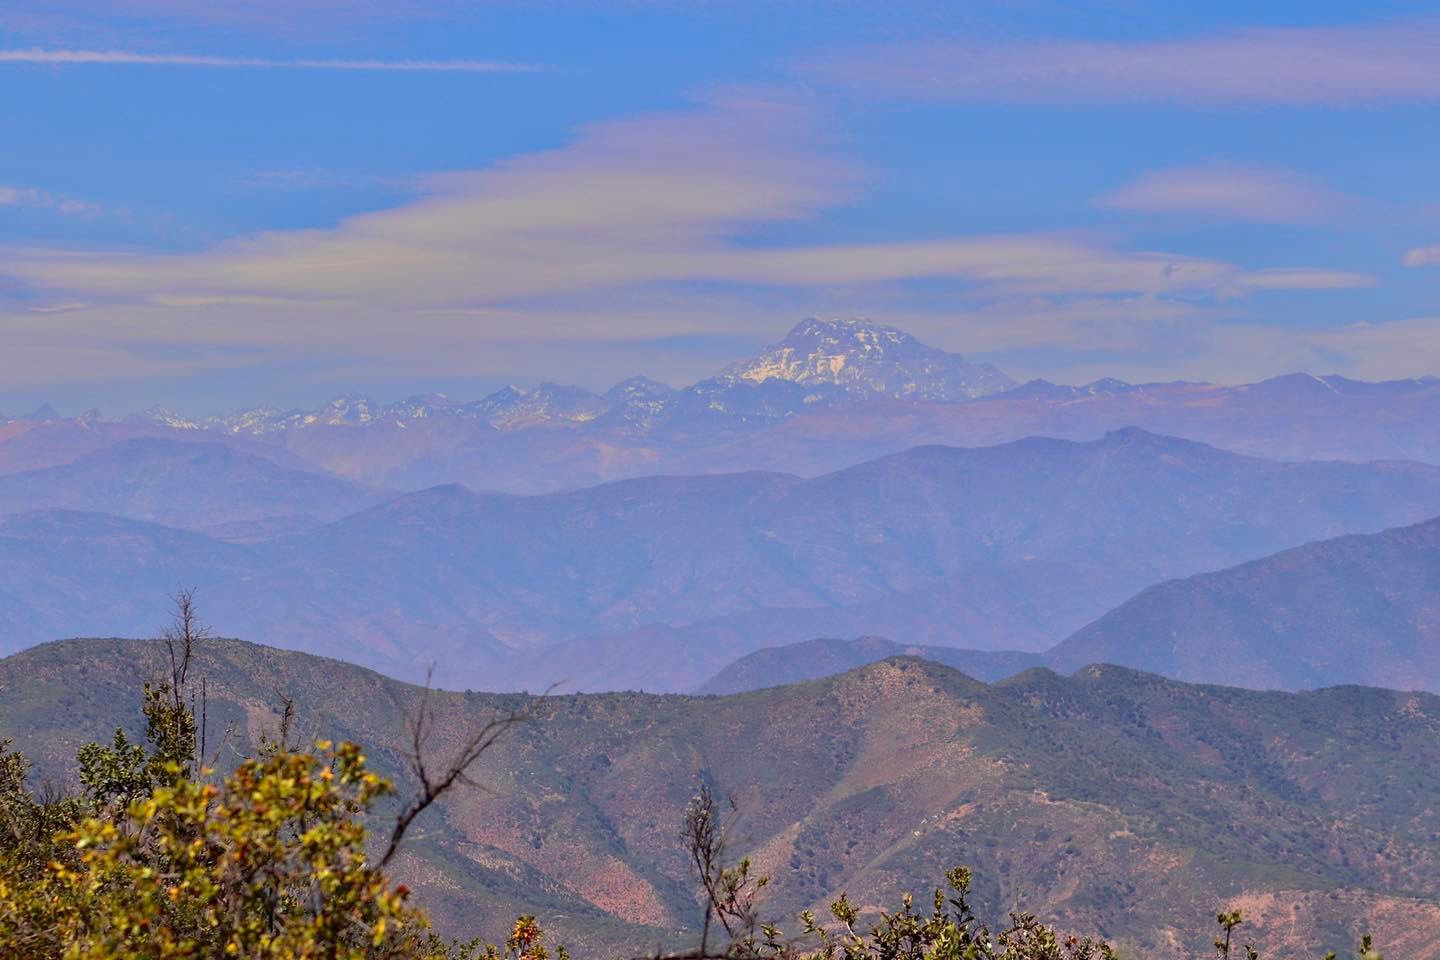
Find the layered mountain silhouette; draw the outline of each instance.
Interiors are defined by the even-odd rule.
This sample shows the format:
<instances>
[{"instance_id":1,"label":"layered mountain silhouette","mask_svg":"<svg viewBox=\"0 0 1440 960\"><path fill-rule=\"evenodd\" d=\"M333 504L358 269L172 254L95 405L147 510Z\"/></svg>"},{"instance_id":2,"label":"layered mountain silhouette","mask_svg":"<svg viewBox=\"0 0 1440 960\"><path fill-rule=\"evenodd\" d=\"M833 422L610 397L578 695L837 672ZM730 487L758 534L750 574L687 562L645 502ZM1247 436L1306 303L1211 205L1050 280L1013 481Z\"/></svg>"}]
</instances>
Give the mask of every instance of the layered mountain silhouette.
<instances>
[{"instance_id":1,"label":"layered mountain silhouette","mask_svg":"<svg viewBox=\"0 0 1440 960\"><path fill-rule=\"evenodd\" d=\"M64 784L79 744L140 727L139 688L159 670L158 649L140 640L49 641L65 636L152 635L177 588L193 588L217 630L292 649L216 640L200 653L217 733L228 729L226 764L274 727L281 695L297 703L299 736L358 739L382 771L399 777L420 690L352 664L481 690L563 689L566 695L436 694L440 741L520 704L536 719L484 762L485 793L449 797L397 867L452 932L503 938L516 913L538 913L571 944L595 952L640 944L683 944L699 918L675 834L688 797L702 779L737 801L736 848L777 879L767 906L783 917L847 891L866 906L925 891L951 865L974 866L985 910L1030 909L1070 930L1098 931L1136 956L1206 954L1215 909L1239 907L1266 952L1322 952L1382 923L1395 956L1440 955L1439 699L1375 688L1440 690L1440 381L1430 378L1380 383L1296 374L1247 385L1023 382L879 323L806 320L775 344L689 387L634 376L601 393L551 382L464 402L431 393L388 404L349 394L313 410L257 409L201 420L158 408L117 419L40 410L0 420L0 655L0 732L38 760L38 778Z\"/></svg>"},{"instance_id":2,"label":"layered mountain silhouette","mask_svg":"<svg viewBox=\"0 0 1440 960\"><path fill-rule=\"evenodd\" d=\"M1015 382L990 364L972 364L959 355L928 346L904 331L871 321L810 318L796 325L783 339L764 348L755 357L729 365L719 375L679 391L642 376L623 381L601 395L573 386L545 382L531 389L510 385L478 401L457 401L440 394L421 395L384 405L360 394L346 394L313 411L255 408L228 415L189 419L160 406L125 418L126 422L235 435L264 436L317 427L411 425L420 420L449 419L482 423L505 432L553 424L585 424L605 418L607 426L652 426L704 412L782 418L814 408L885 398L952 403L1014 388ZM49 406L19 419L40 423L60 420ZM637 404L651 415L645 422L629 415Z\"/></svg>"},{"instance_id":3,"label":"layered mountain silhouette","mask_svg":"<svg viewBox=\"0 0 1440 960\"><path fill-rule=\"evenodd\" d=\"M1440 692L1440 519L1366 535L1352 535L1313 543L1220 571L1170 581L1148 588L1043 653L981 651L898 643L882 637L823 638L762 649L737 659L696 690L702 693L732 693L815 679L903 653L950 665L980 679L999 679L1040 664L1064 672L1092 663L1117 664L1192 682L1297 690L1353 683Z\"/></svg>"},{"instance_id":4,"label":"layered mountain silhouette","mask_svg":"<svg viewBox=\"0 0 1440 960\"><path fill-rule=\"evenodd\" d=\"M978 680L989 682L1008 678L1026 670L1046 665L1044 655L1014 651L979 651L937 646L900 644L883 637L866 636L853 639L823 638L755 651L727 666L694 692L701 695L723 695L787 685L834 675L893 657L915 657L950 667Z\"/></svg>"},{"instance_id":5,"label":"layered mountain silhouette","mask_svg":"<svg viewBox=\"0 0 1440 960\"><path fill-rule=\"evenodd\" d=\"M1383 455L1440 461L1440 382L1430 379L1375 383L1297 374L1248 385L1011 382L1004 374L875 322L807 320L755 356L687 388L634 376L602 394L557 384L505 389L475 402L428 394L385 405L354 394L309 411L257 410L199 421L158 409L113 421L93 412L66 419L47 408L0 424L0 651L74 634L149 634L164 617L165 597L181 586L200 587L209 616L226 632L347 658L411 678L436 662L473 687L692 690L752 652L825 638L886 637L907 649L940 648L1041 654L1074 633L1080 660L1108 659L1199 678L1205 653L1160 655L1140 624L1166 616L1140 591L1342 534L1371 533L1440 515L1440 469L1417 462L1368 462ZM1276 673L1264 658L1224 667L1233 682L1301 686L1343 679L1325 666ZM1124 603L1126 617L1084 636L1079 631ZM1304 600L1277 593L1281 624ZM1367 462L1280 462L1280 458L1351 457ZM1236 621L1252 646L1267 634ZM1263 455L1243 456L1181 435Z\"/></svg>"},{"instance_id":6,"label":"layered mountain silhouette","mask_svg":"<svg viewBox=\"0 0 1440 960\"><path fill-rule=\"evenodd\" d=\"M1298 689L1357 682L1401 688L1440 690L1440 519L1371 535L1355 535L1314 543L1234 568L1155 585L1076 633L1050 652L1047 659L1059 669L1104 660L1194 681Z\"/></svg>"},{"instance_id":7,"label":"layered mountain silhouette","mask_svg":"<svg viewBox=\"0 0 1440 960\"><path fill-rule=\"evenodd\" d=\"M122 441L86 454L71 462L38 470L0 475L0 515L55 508L103 513L225 535L261 537L338 519L385 499L380 493L334 475L279 465L275 460L216 442L196 442L157 437L144 437Z\"/></svg>"},{"instance_id":8,"label":"layered mountain silhouette","mask_svg":"<svg viewBox=\"0 0 1440 960\"><path fill-rule=\"evenodd\" d=\"M226 416L192 419L159 408L113 422L93 413L62 419L46 408L32 417L0 418L0 473L55 466L125 438L143 435L244 444L247 452L334 473L368 486L412 489L457 482L474 489L524 493L550 492L645 475L764 471L814 476L924 444L984 446L1038 435L1085 440L1131 426L1274 459L1412 459L1440 463L1440 381L1431 378L1375 383L1297 373L1239 387L1186 382L1131 384L1107 378L1080 387L1033 381L1018 386L995 368L931 347L892 327L866 321L806 320L775 344L699 383L677 389L643 377L630 378L601 394L558 384L506 388L480 400L460 400L430 393L387 404L350 394L314 410L253 409Z\"/></svg>"},{"instance_id":9,"label":"layered mountain silhouette","mask_svg":"<svg viewBox=\"0 0 1440 960\"><path fill-rule=\"evenodd\" d=\"M130 517L70 510L39 510L0 517L0 644L10 650L57 637L96 634L145 635L162 620L166 596L182 584L200 589L208 615L224 632L353 660L409 677L438 662L459 682L478 688L543 688L562 681L581 689L693 690L732 660L756 649L823 636L883 635L909 643L984 649L1044 650L1153 583L1225 567L1338 533L1378 530L1440 514L1440 468L1404 463L1278 463L1234 455L1200 444L1126 429L1089 443L1034 439L981 449L925 447L809 480L774 473L644 478L541 497L480 494L452 485L399 496L331 523L236 543ZM179 461L185 486L205 489L208 464L216 492L237 475L235 462L143 444L102 463L116 491L143 489ZM154 503L126 492L107 503L146 515ZM202 495L186 527L203 527L212 507ZM337 491L318 488L290 503L313 507ZM225 493L237 508L251 510L242 496ZM183 512L187 501L177 497L164 508Z\"/></svg>"},{"instance_id":10,"label":"layered mountain silhouette","mask_svg":"<svg viewBox=\"0 0 1440 960\"><path fill-rule=\"evenodd\" d=\"M1099 932L1131 956L1209 957L1216 909L1244 908L1247 936L1268 955L1304 956L1347 947L1363 930L1381 931L1394 956L1434 956L1440 949L1440 858L1434 798L1440 794L1440 698L1350 686L1297 695L1187 685L1115 667L1088 667L1067 678L1040 669L988 686L942 666L900 657L812 683L726 697L615 694L537 698L439 692L430 698L436 752L503 709L526 708L533 717L486 755L474 774L484 789L456 792L418 822L394 870L434 912L442 934L503 938L517 913L534 913L578 954L629 955L640 945L692 946L700 919L688 865L676 839L685 804L702 780L735 802L730 851L774 879L762 905L767 915L788 922L803 908L822 909L842 889L865 908L896 903L906 890L923 900L946 868L965 863L975 871L977 902L989 918L1022 908L1074 931ZM230 641L202 645L191 675L206 677L212 740L225 736L224 765L279 729L279 696L294 702L293 736L353 739L408 794L403 762L420 690L347 664ZM143 738L140 685L163 669L161 647L136 641L76 641L46 645L0 661L0 735L37 760L36 782L73 783L73 752L86 740L109 740L118 725Z\"/></svg>"}]
</instances>

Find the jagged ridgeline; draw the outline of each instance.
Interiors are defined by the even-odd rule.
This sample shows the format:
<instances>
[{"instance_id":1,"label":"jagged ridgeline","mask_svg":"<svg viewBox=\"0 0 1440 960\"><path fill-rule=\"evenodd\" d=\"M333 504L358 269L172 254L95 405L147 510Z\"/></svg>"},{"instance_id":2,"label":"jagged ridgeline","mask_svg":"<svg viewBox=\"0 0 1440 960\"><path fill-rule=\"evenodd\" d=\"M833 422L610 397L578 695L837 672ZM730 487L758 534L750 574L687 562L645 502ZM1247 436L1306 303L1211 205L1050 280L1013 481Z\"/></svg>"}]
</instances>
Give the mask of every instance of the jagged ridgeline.
<instances>
[{"instance_id":1,"label":"jagged ridgeline","mask_svg":"<svg viewBox=\"0 0 1440 960\"><path fill-rule=\"evenodd\" d=\"M351 393L309 409L260 407L210 417L189 417L161 408L110 419L93 410L68 419L47 406L24 415L0 416L0 474L56 466L124 440L150 436L220 441L293 467L326 471L370 487L414 488L456 481L477 489L533 494L649 474L768 470L814 475L927 442L979 447L1035 435L1088 440L1107 431L1136 426L1263 457L1434 460L1440 453L1440 383L1433 376L1375 383L1298 373L1236 386L1179 381L1134 384L1107 377L1078 387L1037 380L1018 385L1003 371L938 348L889 325L865 320L807 319L755 354L689 386L673 387L645 376L630 377L601 392L555 383L505 387L477 400L427 393L387 403Z\"/></svg>"},{"instance_id":2,"label":"jagged ridgeline","mask_svg":"<svg viewBox=\"0 0 1440 960\"><path fill-rule=\"evenodd\" d=\"M1434 689L1440 666L1392 645L1380 656L1331 658L1306 647L1315 630L1293 630L1287 664L1214 656L1216 631L1269 651L1268 623L1298 623L1292 591L1276 580L1275 611L1211 580L1129 602L1166 580L1211 573L1327 538L1418 523L1440 515L1439 381L1426 377L1375 384L1299 373L1249 385L1170 383L1012 384L1004 374L880 322L807 319L773 344L697 383L675 389L640 376L600 393L554 384L502 389L475 401L424 395L386 404L352 396L312 409L186 419L160 410L132 417L62 416L46 407L0 425L0 653L63 637L148 634L177 583L198 588L211 618L235 636L342 658L414 681L431 661L445 664L454 685L516 690L568 681L581 690L695 691L735 661L763 648L872 635L900 644L1022 654L958 664L993 678L1106 618L1076 643L1093 654L1065 666L1105 659L1195 680L1296 688L1350 680ZM1208 627L1177 632L1184 648L1167 657L1140 628L1177 620L1168 603L1198 605ZM1385 621L1424 638L1430 584L1388 608ZM1365 576L1380 604L1398 580L1379 568Z\"/></svg>"},{"instance_id":3,"label":"jagged ridgeline","mask_svg":"<svg viewBox=\"0 0 1440 960\"><path fill-rule=\"evenodd\" d=\"M484 789L452 793L418 823L394 869L448 933L504 938L516 914L535 913L560 939L600 956L653 949L698 924L694 884L678 830L698 783L736 801L731 842L772 880L761 903L780 919L827 903L842 890L863 910L895 905L906 889L921 897L956 863L974 868L974 903L988 916L1021 907L1068 930L1101 934L1132 956L1198 956L1210 951L1216 908L1244 910L1246 934L1271 955L1304 955L1347 947L1366 929L1381 934L1393 957L1426 957L1440 954L1440 837L1440 698L1352 687L1295 695L1192 686L1112 667L1086 667L1069 679L1040 669L988 686L940 665L899 657L822 680L732 696L435 694L433 743L441 752L497 713L523 707L533 716L482 757L473 774ZM295 737L347 739L363 744L374 768L404 782L409 730L422 691L351 665L232 641L202 646L193 670L207 678L209 742L231 763L279 726L281 698L293 700ZM141 683L166 671L163 649L146 642L94 640L51 643L0 661L0 734L36 760L35 781L71 782L76 748L124 726L140 737Z\"/></svg>"}]
</instances>

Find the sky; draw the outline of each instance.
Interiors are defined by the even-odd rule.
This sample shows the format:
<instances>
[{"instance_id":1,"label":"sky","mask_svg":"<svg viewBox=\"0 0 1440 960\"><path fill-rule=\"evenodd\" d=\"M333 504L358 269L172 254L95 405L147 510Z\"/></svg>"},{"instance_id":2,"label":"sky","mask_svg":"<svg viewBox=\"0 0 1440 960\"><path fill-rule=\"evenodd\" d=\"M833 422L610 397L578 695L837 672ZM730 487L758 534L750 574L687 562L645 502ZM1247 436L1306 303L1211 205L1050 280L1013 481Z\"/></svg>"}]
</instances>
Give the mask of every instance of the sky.
<instances>
[{"instance_id":1,"label":"sky","mask_svg":"<svg viewBox=\"0 0 1440 960\"><path fill-rule=\"evenodd\" d=\"M869 317L1022 378L1247 381L1298 370L1378 379L1440 374L1440 13L1422 3L852 2L677 0L427 0L0 0L0 413L39 405L120 413L159 404L198 415L253 405L311 405L347 391L387 400L432 389L472 398L506 383L568 382L598 390L633 373L688 384L774 340L804 316Z\"/></svg>"}]
</instances>

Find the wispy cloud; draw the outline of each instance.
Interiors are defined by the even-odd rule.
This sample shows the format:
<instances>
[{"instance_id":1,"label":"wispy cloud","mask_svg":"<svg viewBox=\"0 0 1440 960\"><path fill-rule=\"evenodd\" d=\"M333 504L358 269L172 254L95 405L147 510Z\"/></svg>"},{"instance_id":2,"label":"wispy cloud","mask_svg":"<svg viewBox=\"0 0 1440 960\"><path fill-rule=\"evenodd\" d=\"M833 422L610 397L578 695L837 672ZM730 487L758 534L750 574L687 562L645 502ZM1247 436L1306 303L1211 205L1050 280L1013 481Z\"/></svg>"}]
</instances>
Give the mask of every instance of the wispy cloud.
<instances>
[{"instance_id":1,"label":"wispy cloud","mask_svg":"<svg viewBox=\"0 0 1440 960\"><path fill-rule=\"evenodd\" d=\"M1286 372L1334 373L1371 380L1426 376L1440 369L1440 317L1420 317L1380 323L1361 323L1321 328L1305 328L1230 321L1208 322L1197 316L1181 324L1147 324L1134 326L1134 342L1118 341L1110 352L1070 354L1079 362L1051 364L1039 373L1064 382L1082 383L1104 376L1114 376L1134 382L1180 379L1244 384ZM1014 356L1002 355L1005 370L1024 376L1023 352Z\"/></svg>"},{"instance_id":2,"label":"wispy cloud","mask_svg":"<svg viewBox=\"0 0 1440 960\"><path fill-rule=\"evenodd\" d=\"M178 297L231 298L256 296L388 304L397 310L496 305L660 284L693 282L799 288L847 287L940 277L964 284L977 296L1234 295L1239 291L1274 285L1226 262L1169 252L1124 250L1090 234L1043 233L952 237L902 242L809 246L756 245L738 239L756 225L806 219L852 196L857 173L810 148L805 138L808 114L784 102L732 101L700 113L661 115L594 126L567 148L519 159L488 171L433 176L422 185L426 194L411 203L346 219L335 228L264 233L231 242L200 254L91 255L12 250L0 268L45 290L139 302ZM1287 286L1332 288L1333 274L1290 271Z\"/></svg>"},{"instance_id":3,"label":"wispy cloud","mask_svg":"<svg viewBox=\"0 0 1440 960\"><path fill-rule=\"evenodd\" d=\"M1230 220L1281 223L1312 223L1328 220L1355 206L1355 200L1312 183L1293 173L1256 167L1221 164L1206 164L1151 172L1097 199L1097 206L1108 209L1155 214L1175 214Z\"/></svg>"},{"instance_id":4,"label":"wispy cloud","mask_svg":"<svg viewBox=\"0 0 1440 960\"><path fill-rule=\"evenodd\" d=\"M0 50L0 63L17 64L182 67L248 69L285 69L376 72L430 72L497 73L532 72L546 68L536 65L480 60L346 59L283 59L185 54L155 54L130 51L54 49L29 48Z\"/></svg>"},{"instance_id":5,"label":"wispy cloud","mask_svg":"<svg viewBox=\"0 0 1440 960\"><path fill-rule=\"evenodd\" d=\"M24 206L43 205L48 199L48 195L30 188L24 188L0 186L0 206Z\"/></svg>"},{"instance_id":6,"label":"wispy cloud","mask_svg":"<svg viewBox=\"0 0 1440 960\"><path fill-rule=\"evenodd\" d=\"M1346 271L1305 268L1272 268L1247 272L1236 278L1236 286L1246 290L1338 290L1370 287L1376 285L1376 278L1368 274Z\"/></svg>"},{"instance_id":7,"label":"wispy cloud","mask_svg":"<svg viewBox=\"0 0 1440 960\"><path fill-rule=\"evenodd\" d=\"M152 21L158 17L181 22L260 25L292 28L298 18L309 18L331 26L359 21L431 20L458 15L477 5L456 0L246 0L242 3L204 3L193 0L47 0L24 13L29 22L59 23L69 27L86 20ZM7 10L6 15L20 17Z\"/></svg>"},{"instance_id":8,"label":"wispy cloud","mask_svg":"<svg viewBox=\"0 0 1440 960\"><path fill-rule=\"evenodd\" d=\"M692 112L649 116L591 126L567 147L516 159L487 170L430 177L416 199L324 228L259 233L193 253L110 253L0 248L0 285L26 291L0 326L7 341L102 338L117 352L152 358L152 348L186 344L231 350L196 354L230 363L263 363L278 358L380 362L416 374L513 372L476 370L495 343L512 341L520 330L531 342L635 342L682 335L771 332L780 318L810 312L850 312L867 301L881 305L871 312L902 324L917 314L910 295L946 303L950 317L975 324L976 343L1086 349L1144 339L1136 332L1179 315L1191 318L1273 290L1330 290L1369 283L1365 276L1320 269L1249 270L1231 262L1162 250L1128 249L1113 238L1087 233L964 235L890 242L818 245L759 242L756 230L787 221L808 221L854 198L862 181L857 171L820 150L812 116L792 103L750 98L722 101ZM16 369L0 349L0 376L35 377L35 371ZM62 313L33 312L50 303L84 304ZM968 337L955 333L941 340L961 347Z\"/></svg>"},{"instance_id":9,"label":"wispy cloud","mask_svg":"<svg viewBox=\"0 0 1440 960\"><path fill-rule=\"evenodd\" d=\"M376 189L405 194L413 194L419 191L421 186L413 177L380 175L323 168L296 169L258 170L232 180L235 186L248 190L268 192L307 192L325 190L341 190Z\"/></svg>"},{"instance_id":10,"label":"wispy cloud","mask_svg":"<svg viewBox=\"0 0 1440 960\"><path fill-rule=\"evenodd\" d=\"M961 39L866 49L804 65L806 72L880 94L951 101L1006 102L1050 104L1102 103L1297 104L1304 105L1440 101L1440 21L1423 21L1359 26L1252 29L1189 39L1143 42L1080 40Z\"/></svg>"},{"instance_id":11,"label":"wispy cloud","mask_svg":"<svg viewBox=\"0 0 1440 960\"><path fill-rule=\"evenodd\" d=\"M32 188L8 186L0 186L0 207L12 206L37 208L53 210L66 215L95 216L103 212L101 205L52 194L48 192Z\"/></svg>"},{"instance_id":12,"label":"wispy cloud","mask_svg":"<svg viewBox=\"0 0 1440 960\"><path fill-rule=\"evenodd\" d=\"M1440 317L1417 317L1381 323L1362 322L1327 328L1299 330L1256 325L1223 326L1207 332L1207 352L1217 358L1228 356L1243 364L1261 363L1262 376L1282 370L1308 370L1315 373L1336 372L1369 380L1431 375L1440 369Z\"/></svg>"},{"instance_id":13,"label":"wispy cloud","mask_svg":"<svg viewBox=\"0 0 1440 960\"><path fill-rule=\"evenodd\" d=\"M1440 266L1440 243L1414 247L1405 253L1403 260L1404 266L1411 267Z\"/></svg>"}]
</instances>

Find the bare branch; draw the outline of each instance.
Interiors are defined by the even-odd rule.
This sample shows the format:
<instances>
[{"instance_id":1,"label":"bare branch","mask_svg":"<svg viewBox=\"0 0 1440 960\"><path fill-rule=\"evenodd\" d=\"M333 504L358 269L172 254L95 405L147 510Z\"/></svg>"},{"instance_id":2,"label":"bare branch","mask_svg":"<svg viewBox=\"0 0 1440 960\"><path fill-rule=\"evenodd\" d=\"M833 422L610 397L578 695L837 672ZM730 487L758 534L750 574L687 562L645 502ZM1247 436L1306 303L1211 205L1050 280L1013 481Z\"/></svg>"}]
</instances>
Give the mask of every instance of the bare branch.
<instances>
[{"instance_id":1,"label":"bare branch","mask_svg":"<svg viewBox=\"0 0 1440 960\"><path fill-rule=\"evenodd\" d=\"M161 639L165 642L170 661L171 675L171 691L175 707L183 707L183 692L192 660L196 644L214 637L209 628L199 619L195 602L195 590L191 588L181 588L171 595L172 607L172 622L162 632Z\"/></svg>"},{"instance_id":2,"label":"bare branch","mask_svg":"<svg viewBox=\"0 0 1440 960\"><path fill-rule=\"evenodd\" d=\"M295 701L283 693L277 684L272 686L273 691L281 704L281 715L279 733L279 744L282 750L290 750L290 741L295 715Z\"/></svg>"},{"instance_id":3,"label":"bare branch","mask_svg":"<svg viewBox=\"0 0 1440 960\"><path fill-rule=\"evenodd\" d=\"M722 823L716 798L708 783L702 780L698 793L687 807L681 835L701 886L705 907L700 942L695 952L671 956L665 960L698 960L712 955L709 940L712 924L717 920L725 932L728 942L720 955L731 957L752 955L755 951L757 929L762 929L756 907L757 894L768 884L768 878L751 876L749 859L742 859L732 866L726 864L726 835L728 824ZM733 822L738 813L733 799L730 803L729 819Z\"/></svg>"},{"instance_id":4,"label":"bare branch","mask_svg":"<svg viewBox=\"0 0 1440 960\"><path fill-rule=\"evenodd\" d=\"M426 756L426 744L434 718L432 677L428 674L416 714L410 719L411 743L409 759L411 771L419 785L419 792L398 814L385 851L379 862L381 868L385 867L397 853L408 830L419 816L458 785L476 786L469 776L470 769L514 726L530 719L530 712L513 710L491 720L470 736L447 764L439 768L432 768Z\"/></svg>"}]
</instances>

